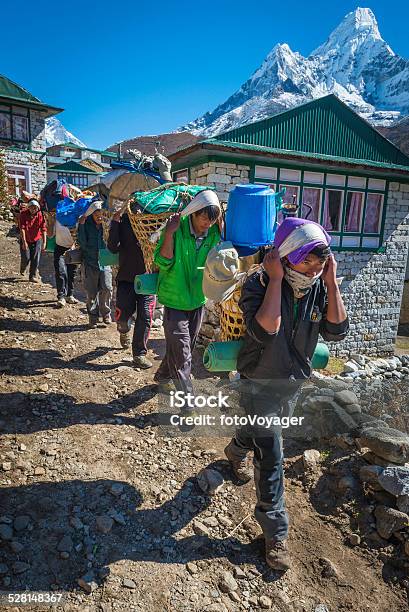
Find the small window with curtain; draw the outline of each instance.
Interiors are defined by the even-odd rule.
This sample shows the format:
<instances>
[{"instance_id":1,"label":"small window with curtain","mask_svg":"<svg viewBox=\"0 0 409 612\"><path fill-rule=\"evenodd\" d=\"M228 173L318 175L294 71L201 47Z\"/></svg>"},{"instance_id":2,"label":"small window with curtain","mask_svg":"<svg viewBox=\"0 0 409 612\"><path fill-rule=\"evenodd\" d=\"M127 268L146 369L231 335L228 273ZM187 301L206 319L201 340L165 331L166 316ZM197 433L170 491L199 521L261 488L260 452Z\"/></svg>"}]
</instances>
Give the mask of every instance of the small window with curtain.
<instances>
[{"instance_id":1,"label":"small window with curtain","mask_svg":"<svg viewBox=\"0 0 409 612\"><path fill-rule=\"evenodd\" d=\"M311 221L319 222L320 216L320 210L322 190L318 188L304 187L302 194L302 207L301 216Z\"/></svg>"},{"instance_id":2,"label":"small window with curtain","mask_svg":"<svg viewBox=\"0 0 409 612\"><path fill-rule=\"evenodd\" d=\"M347 191L345 218L344 232L360 232L363 207L364 195L362 192L357 192Z\"/></svg>"},{"instance_id":3,"label":"small window with curtain","mask_svg":"<svg viewBox=\"0 0 409 612\"><path fill-rule=\"evenodd\" d=\"M384 198L383 194L377 193L368 193L367 196L365 216L364 225L364 233L379 233L382 216L383 202Z\"/></svg>"},{"instance_id":4,"label":"small window with curtain","mask_svg":"<svg viewBox=\"0 0 409 612\"><path fill-rule=\"evenodd\" d=\"M298 204L299 198L299 191L300 187L291 185L280 185L279 189L280 191L285 188L285 193L283 197L283 204L288 203L292 204L293 203ZM278 212L277 219L278 223L281 223L283 220L283 216L281 211Z\"/></svg>"},{"instance_id":5,"label":"small window with curtain","mask_svg":"<svg viewBox=\"0 0 409 612\"><path fill-rule=\"evenodd\" d=\"M327 189L325 193L323 226L328 231L340 231L341 216L343 200L343 191L331 189Z\"/></svg>"},{"instance_id":6,"label":"small window with curtain","mask_svg":"<svg viewBox=\"0 0 409 612\"><path fill-rule=\"evenodd\" d=\"M0 138L7 139L11 139L11 117L10 110L8 107L0 105Z\"/></svg>"},{"instance_id":7,"label":"small window with curtain","mask_svg":"<svg viewBox=\"0 0 409 612\"><path fill-rule=\"evenodd\" d=\"M16 140L25 142L29 142L29 126L28 117L17 115L13 115L12 119L13 131L13 140Z\"/></svg>"}]
</instances>

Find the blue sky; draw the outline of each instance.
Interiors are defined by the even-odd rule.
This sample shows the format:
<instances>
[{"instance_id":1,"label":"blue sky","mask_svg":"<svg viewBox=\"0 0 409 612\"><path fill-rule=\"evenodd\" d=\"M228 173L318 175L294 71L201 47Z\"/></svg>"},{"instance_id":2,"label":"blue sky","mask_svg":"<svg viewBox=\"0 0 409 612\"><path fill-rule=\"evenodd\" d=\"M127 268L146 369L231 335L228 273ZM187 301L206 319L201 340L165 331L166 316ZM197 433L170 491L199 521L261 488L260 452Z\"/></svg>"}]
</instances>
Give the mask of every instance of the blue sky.
<instances>
[{"instance_id":1,"label":"blue sky","mask_svg":"<svg viewBox=\"0 0 409 612\"><path fill-rule=\"evenodd\" d=\"M65 2L46 0L26 1L18 5L8 2L2 6L2 35L0 39L0 72L22 85L42 100L66 110L59 117L65 126L89 146L103 148L119 140L135 136L168 132L212 109L236 90L260 64L272 47L279 42L287 42L293 50L307 55L326 38L346 14L358 6L356 2L345 1L341 4L319 0L315 2L259 0L255 2L240 0L167 1L141 2L134 0L108 1L72 0ZM376 1L359 6L369 6L375 13L382 36L396 52L409 59L409 38L406 31L409 18L409 3L402 0Z\"/></svg>"}]
</instances>

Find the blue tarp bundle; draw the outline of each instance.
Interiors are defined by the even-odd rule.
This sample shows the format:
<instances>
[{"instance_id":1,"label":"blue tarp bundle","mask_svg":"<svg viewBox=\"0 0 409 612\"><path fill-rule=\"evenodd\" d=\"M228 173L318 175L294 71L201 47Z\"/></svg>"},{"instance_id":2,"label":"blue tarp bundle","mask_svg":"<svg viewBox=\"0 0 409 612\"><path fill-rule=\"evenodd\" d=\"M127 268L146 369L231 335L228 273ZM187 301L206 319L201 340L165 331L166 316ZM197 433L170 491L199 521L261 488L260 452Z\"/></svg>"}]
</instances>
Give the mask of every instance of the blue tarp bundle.
<instances>
[{"instance_id":1,"label":"blue tarp bundle","mask_svg":"<svg viewBox=\"0 0 409 612\"><path fill-rule=\"evenodd\" d=\"M111 168L116 169L123 169L127 171L141 174L152 177L158 181L161 184L165 183L166 181L162 179L158 173L150 169L139 166L135 163L130 161L122 161L111 161Z\"/></svg>"},{"instance_id":2,"label":"blue tarp bundle","mask_svg":"<svg viewBox=\"0 0 409 612\"><path fill-rule=\"evenodd\" d=\"M80 198L75 201L68 197L58 202L56 208L56 218L60 224L66 227L73 228L77 224L79 217L85 213L92 201L92 198Z\"/></svg>"}]
</instances>

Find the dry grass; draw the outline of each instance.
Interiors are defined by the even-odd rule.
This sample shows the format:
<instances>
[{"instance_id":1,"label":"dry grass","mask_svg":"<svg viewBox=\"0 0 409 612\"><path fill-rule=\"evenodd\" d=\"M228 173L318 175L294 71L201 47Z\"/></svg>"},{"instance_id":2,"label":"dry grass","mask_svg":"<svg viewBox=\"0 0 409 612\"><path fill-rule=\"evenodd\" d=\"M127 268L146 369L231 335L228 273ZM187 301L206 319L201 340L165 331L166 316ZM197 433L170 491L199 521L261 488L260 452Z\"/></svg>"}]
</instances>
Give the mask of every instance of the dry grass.
<instances>
[{"instance_id":1,"label":"dry grass","mask_svg":"<svg viewBox=\"0 0 409 612\"><path fill-rule=\"evenodd\" d=\"M395 345L397 349L409 351L409 336L397 336Z\"/></svg>"},{"instance_id":2,"label":"dry grass","mask_svg":"<svg viewBox=\"0 0 409 612\"><path fill-rule=\"evenodd\" d=\"M327 376L334 376L341 373L343 371L346 360L336 357L330 357L329 362L326 368L322 370L321 369L321 373Z\"/></svg>"}]
</instances>

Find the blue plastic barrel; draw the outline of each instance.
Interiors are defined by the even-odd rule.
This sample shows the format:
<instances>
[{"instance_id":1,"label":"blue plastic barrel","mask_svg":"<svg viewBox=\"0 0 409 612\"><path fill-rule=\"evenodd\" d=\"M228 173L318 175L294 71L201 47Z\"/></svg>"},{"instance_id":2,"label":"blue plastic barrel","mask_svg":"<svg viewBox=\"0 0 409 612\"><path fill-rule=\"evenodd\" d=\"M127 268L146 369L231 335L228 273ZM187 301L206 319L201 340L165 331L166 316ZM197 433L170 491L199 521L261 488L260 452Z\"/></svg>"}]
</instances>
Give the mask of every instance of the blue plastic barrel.
<instances>
[{"instance_id":1,"label":"blue plastic barrel","mask_svg":"<svg viewBox=\"0 0 409 612\"><path fill-rule=\"evenodd\" d=\"M239 246L254 248L269 244L273 242L276 226L276 209L275 194L273 190L265 185L247 184L242 185L238 185L230 192L226 216L226 239Z\"/></svg>"}]
</instances>

